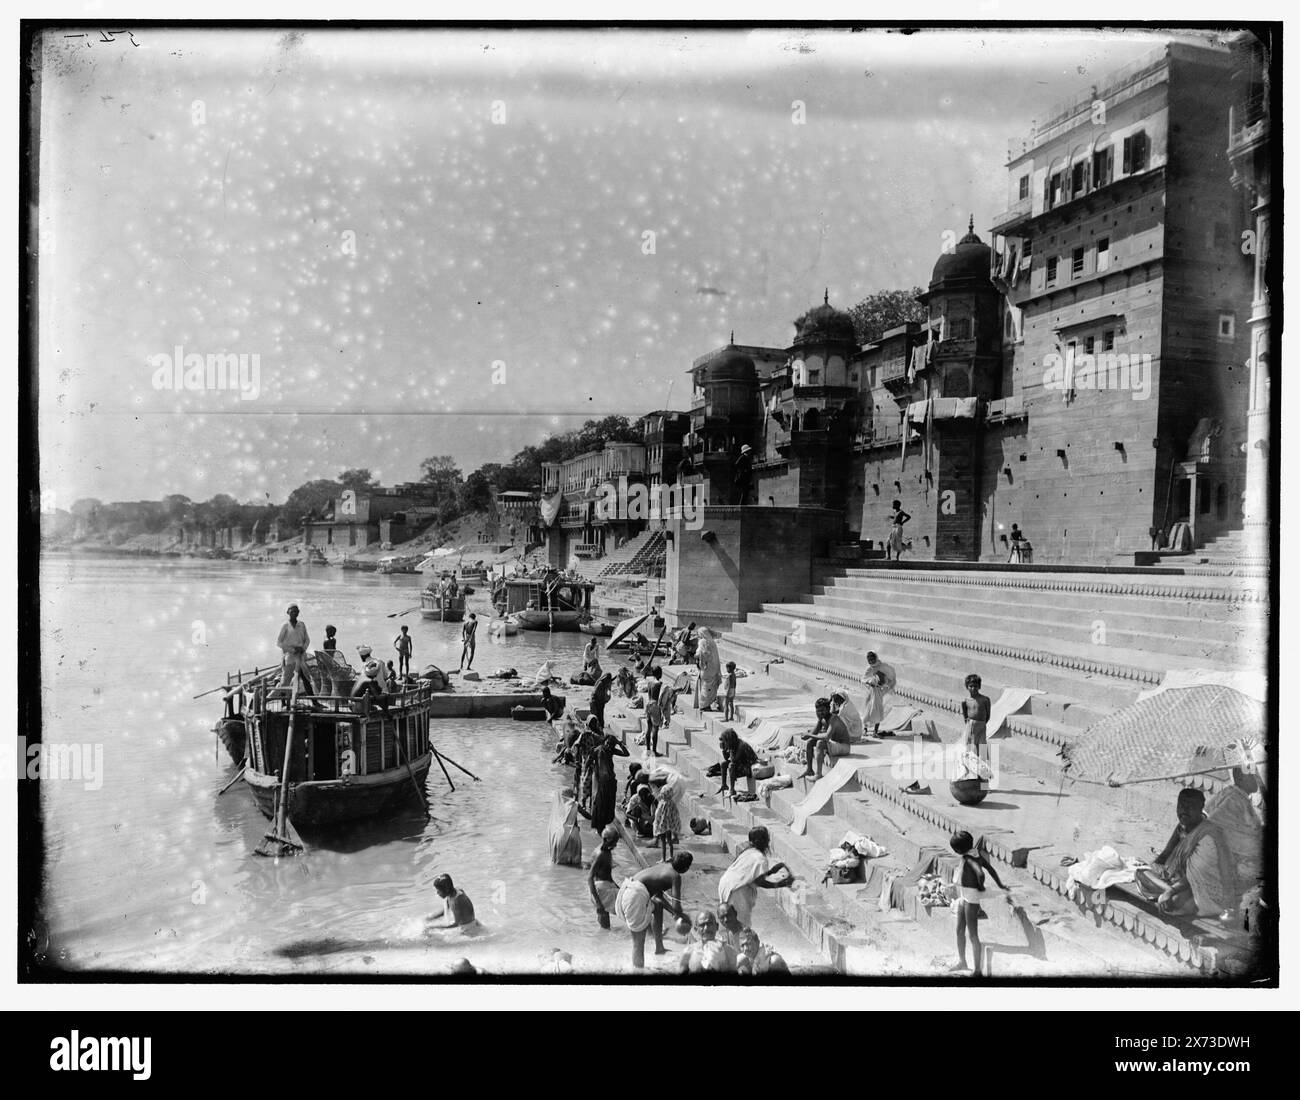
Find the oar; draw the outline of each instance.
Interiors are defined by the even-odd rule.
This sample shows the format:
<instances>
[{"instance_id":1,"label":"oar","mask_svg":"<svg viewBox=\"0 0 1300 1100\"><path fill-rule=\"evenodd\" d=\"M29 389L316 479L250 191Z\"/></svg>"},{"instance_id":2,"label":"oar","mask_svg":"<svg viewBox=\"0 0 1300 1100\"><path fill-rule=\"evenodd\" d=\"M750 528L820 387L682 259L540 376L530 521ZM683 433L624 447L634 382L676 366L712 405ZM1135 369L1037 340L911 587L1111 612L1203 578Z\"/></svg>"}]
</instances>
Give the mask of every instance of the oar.
<instances>
[{"instance_id":1,"label":"oar","mask_svg":"<svg viewBox=\"0 0 1300 1100\"><path fill-rule=\"evenodd\" d=\"M218 796L225 793L243 776L246 770L247 765L246 763L239 768L235 776L218 792Z\"/></svg>"},{"instance_id":2,"label":"oar","mask_svg":"<svg viewBox=\"0 0 1300 1100\"><path fill-rule=\"evenodd\" d=\"M435 758L438 762L453 794L455 790L454 784L443 762L444 760L430 741L430 748Z\"/></svg>"},{"instance_id":3,"label":"oar","mask_svg":"<svg viewBox=\"0 0 1300 1100\"><path fill-rule=\"evenodd\" d=\"M427 820L431 816L428 809L426 793L421 791L414 775L404 743L404 739L398 735L398 723L394 718L394 740L407 771L408 776L419 799L424 806Z\"/></svg>"},{"instance_id":4,"label":"oar","mask_svg":"<svg viewBox=\"0 0 1300 1100\"><path fill-rule=\"evenodd\" d=\"M419 609L421 605L416 605L402 611L391 613L385 616L389 618L399 617Z\"/></svg>"},{"instance_id":5,"label":"oar","mask_svg":"<svg viewBox=\"0 0 1300 1100\"><path fill-rule=\"evenodd\" d=\"M279 668L272 668L263 673L252 678L235 684L227 684L215 687L192 697L194 699L198 699L219 691L233 692L237 688L245 687L265 679L278 672Z\"/></svg>"},{"instance_id":6,"label":"oar","mask_svg":"<svg viewBox=\"0 0 1300 1100\"><path fill-rule=\"evenodd\" d=\"M290 716L280 782L277 788L277 802L274 832L267 832L255 850L255 854L276 857L292 852L296 848L302 850L301 843L289 838L287 833L288 783L296 715L296 704L300 680L295 672L291 691Z\"/></svg>"},{"instance_id":7,"label":"oar","mask_svg":"<svg viewBox=\"0 0 1300 1100\"><path fill-rule=\"evenodd\" d=\"M481 778L471 772L466 768L444 754L440 755L436 749L431 744L431 748L437 758L438 756L440 762L444 759L449 763L456 767L477 782L481 782Z\"/></svg>"}]
</instances>

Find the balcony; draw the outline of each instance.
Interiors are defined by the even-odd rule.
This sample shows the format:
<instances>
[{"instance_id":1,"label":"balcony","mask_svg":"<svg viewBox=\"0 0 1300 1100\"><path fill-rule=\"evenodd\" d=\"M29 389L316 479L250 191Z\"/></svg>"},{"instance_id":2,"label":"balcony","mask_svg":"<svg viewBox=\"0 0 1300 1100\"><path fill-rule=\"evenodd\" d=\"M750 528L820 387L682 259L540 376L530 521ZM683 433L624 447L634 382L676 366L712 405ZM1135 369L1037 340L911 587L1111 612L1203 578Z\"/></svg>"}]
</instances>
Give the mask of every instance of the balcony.
<instances>
[{"instance_id":1,"label":"balcony","mask_svg":"<svg viewBox=\"0 0 1300 1100\"><path fill-rule=\"evenodd\" d=\"M847 399L855 397L859 391L854 387L850 386L809 385L794 385L792 396L794 400L824 400Z\"/></svg>"},{"instance_id":2,"label":"balcony","mask_svg":"<svg viewBox=\"0 0 1300 1100\"><path fill-rule=\"evenodd\" d=\"M1266 142L1269 135L1268 105L1264 93L1260 90L1246 97L1242 103L1229 106L1229 136L1228 153L1230 157L1237 157Z\"/></svg>"},{"instance_id":3,"label":"balcony","mask_svg":"<svg viewBox=\"0 0 1300 1100\"><path fill-rule=\"evenodd\" d=\"M968 358L976 354L976 341L972 338L967 339L947 339L939 341L935 344L933 355L934 359Z\"/></svg>"},{"instance_id":4,"label":"balcony","mask_svg":"<svg viewBox=\"0 0 1300 1100\"><path fill-rule=\"evenodd\" d=\"M1027 196L993 218L991 232L995 234L1008 233L1016 226L1029 219L1032 213L1032 196Z\"/></svg>"}]
</instances>

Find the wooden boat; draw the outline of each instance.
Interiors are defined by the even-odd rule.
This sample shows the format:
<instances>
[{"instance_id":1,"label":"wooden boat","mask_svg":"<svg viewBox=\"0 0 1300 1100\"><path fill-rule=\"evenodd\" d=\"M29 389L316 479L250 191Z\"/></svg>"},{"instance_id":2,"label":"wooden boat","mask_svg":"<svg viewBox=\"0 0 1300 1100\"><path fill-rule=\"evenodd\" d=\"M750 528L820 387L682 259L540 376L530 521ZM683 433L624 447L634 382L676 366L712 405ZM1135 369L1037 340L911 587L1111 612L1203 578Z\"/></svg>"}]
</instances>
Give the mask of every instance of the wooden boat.
<instances>
[{"instance_id":1,"label":"wooden boat","mask_svg":"<svg viewBox=\"0 0 1300 1100\"><path fill-rule=\"evenodd\" d=\"M591 619L590 604L594 584L582 577L566 575L552 569L538 575L508 578L497 592L497 608L503 614L514 618L522 628L528 630L569 631L578 630L582 621Z\"/></svg>"},{"instance_id":2,"label":"wooden boat","mask_svg":"<svg viewBox=\"0 0 1300 1100\"><path fill-rule=\"evenodd\" d=\"M213 730L234 764L242 764L245 760L247 736L245 710L255 687L278 679L280 672L279 666L269 666L246 671L240 670L232 674L227 674L223 702L223 715L214 725Z\"/></svg>"},{"instance_id":3,"label":"wooden boat","mask_svg":"<svg viewBox=\"0 0 1300 1100\"><path fill-rule=\"evenodd\" d=\"M386 695L387 711L367 700L336 696L298 696L288 776L288 818L297 829L308 829L382 816L418 799L426 799L425 782L433 758L429 737L431 691L425 684ZM245 713L248 736L248 763L243 777L260 811L270 819L275 812L290 723L290 698L259 691Z\"/></svg>"},{"instance_id":4,"label":"wooden boat","mask_svg":"<svg viewBox=\"0 0 1300 1100\"><path fill-rule=\"evenodd\" d=\"M595 619L579 622L579 631L593 636L606 637L613 634L614 625L606 621Z\"/></svg>"},{"instance_id":5,"label":"wooden boat","mask_svg":"<svg viewBox=\"0 0 1300 1100\"><path fill-rule=\"evenodd\" d=\"M454 594L442 592L435 588L425 588L421 594L420 612L423 618L447 622L460 622L465 618L466 602L464 591Z\"/></svg>"},{"instance_id":6,"label":"wooden boat","mask_svg":"<svg viewBox=\"0 0 1300 1100\"><path fill-rule=\"evenodd\" d=\"M516 636L520 628L518 621L513 617L495 618L487 623L487 631L489 635L499 634L506 636Z\"/></svg>"}]
</instances>

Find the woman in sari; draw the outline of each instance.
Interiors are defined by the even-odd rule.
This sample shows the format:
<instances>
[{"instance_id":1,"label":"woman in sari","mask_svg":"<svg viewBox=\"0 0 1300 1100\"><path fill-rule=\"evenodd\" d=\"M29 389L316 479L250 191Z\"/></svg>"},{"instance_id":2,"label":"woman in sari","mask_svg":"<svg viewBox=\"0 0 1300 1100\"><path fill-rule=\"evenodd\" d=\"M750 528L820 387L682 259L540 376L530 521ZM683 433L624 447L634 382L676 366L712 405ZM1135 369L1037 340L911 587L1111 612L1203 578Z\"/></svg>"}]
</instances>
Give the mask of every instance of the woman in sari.
<instances>
[{"instance_id":1,"label":"woman in sari","mask_svg":"<svg viewBox=\"0 0 1300 1100\"><path fill-rule=\"evenodd\" d=\"M795 878L783 862L769 865L770 835L765 827L757 826L749 831L748 844L721 877L719 883L719 903L733 906L740 924L747 928L752 926L752 913L760 889L774 889L791 886ZM786 875L777 881L772 878L784 870Z\"/></svg>"},{"instance_id":2,"label":"woman in sari","mask_svg":"<svg viewBox=\"0 0 1300 1100\"><path fill-rule=\"evenodd\" d=\"M605 725L605 709L611 697L612 691L613 678L611 673L605 673L598 678L589 703L590 712L597 720L602 731Z\"/></svg>"},{"instance_id":3,"label":"woman in sari","mask_svg":"<svg viewBox=\"0 0 1300 1100\"><path fill-rule=\"evenodd\" d=\"M696 687L696 708L701 711L711 709L717 698L722 681L722 670L716 642L710 629L701 627L696 657L700 673Z\"/></svg>"}]
</instances>

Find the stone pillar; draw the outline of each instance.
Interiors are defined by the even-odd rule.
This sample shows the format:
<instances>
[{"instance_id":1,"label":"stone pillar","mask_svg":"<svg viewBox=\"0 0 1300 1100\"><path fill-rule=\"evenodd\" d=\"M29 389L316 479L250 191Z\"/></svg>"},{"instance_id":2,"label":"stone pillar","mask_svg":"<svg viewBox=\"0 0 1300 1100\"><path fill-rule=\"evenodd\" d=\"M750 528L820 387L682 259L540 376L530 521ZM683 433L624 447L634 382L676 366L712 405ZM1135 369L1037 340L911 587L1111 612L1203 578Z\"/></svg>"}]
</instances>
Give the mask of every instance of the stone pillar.
<instances>
[{"instance_id":1,"label":"stone pillar","mask_svg":"<svg viewBox=\"0 0 1300 1100\"><path fill-rule=\"evenodd\" d=\"M1249 400L1246 441L1246 481L1243 504L1247 559L1267 560L1269 549L1269 424L1271 411L1270 400L1270 314L1266 270L1268 258L1270 222L1266 197L1256 209L1256 242L1254 291L1250 321Z\"/></svg>"}]
</instances>

